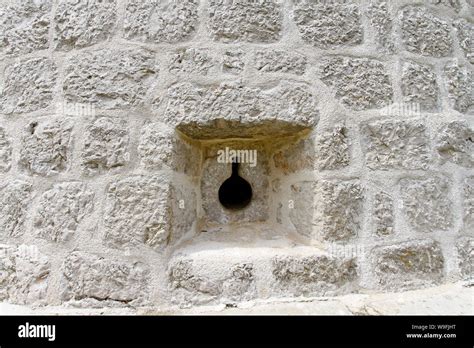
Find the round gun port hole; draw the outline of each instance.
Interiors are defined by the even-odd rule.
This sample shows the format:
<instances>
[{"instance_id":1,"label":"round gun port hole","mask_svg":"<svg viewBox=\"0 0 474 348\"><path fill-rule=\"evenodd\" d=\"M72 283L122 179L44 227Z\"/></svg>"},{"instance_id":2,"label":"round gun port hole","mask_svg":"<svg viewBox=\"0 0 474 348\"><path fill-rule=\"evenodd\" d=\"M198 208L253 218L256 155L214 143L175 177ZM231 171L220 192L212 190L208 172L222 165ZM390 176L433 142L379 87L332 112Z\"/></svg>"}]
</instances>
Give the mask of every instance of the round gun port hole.
<instances>
[{"instance_id":1,"label":"round gun port hole","mask_svg":"<svg viewBox=\"0 0 474 348\"><path fill-rule=\"evenodd\" d=\"M238 171L239 167L239 163L232 163L232 173L230 177L224 181L220 188L218 194L220 202L224 208L231 210L239 210L245 208L250 202L252 198L252 189L250 184L244 179L239 176Z\"/></svg>"}]
</instances>

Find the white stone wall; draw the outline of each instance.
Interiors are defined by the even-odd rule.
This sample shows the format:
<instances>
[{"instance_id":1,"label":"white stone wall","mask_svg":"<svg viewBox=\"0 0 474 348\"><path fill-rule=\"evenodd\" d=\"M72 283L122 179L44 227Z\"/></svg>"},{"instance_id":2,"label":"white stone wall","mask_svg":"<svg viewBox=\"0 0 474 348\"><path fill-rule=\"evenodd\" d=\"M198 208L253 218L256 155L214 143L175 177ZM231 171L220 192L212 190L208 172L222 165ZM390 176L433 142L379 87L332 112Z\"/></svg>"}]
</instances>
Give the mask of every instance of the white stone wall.
<instances>
[{"instance_id":1,"label":"white stone wall","mask_svg":"<svg viewBox=\"0 0 474 348\"><path fill-rule=\"evenodd\" d=\"M259 298L331 295L369 290L382 291L423 287L472 277L474 238L474 108L473 73L474 3L470 0L353 1L295 0L127 0L79 1L51 0L1 1L0 9L0 300L16 303L57 305L68 301L80 306L183 306L207 303L231 303ZM214 150L227 146L260 150L256 168L243 167L242 175L253 185L254 200L247 210L235 213L222 210L214 191L230 172L230 165L217 166Z\"/></svg>"}]
</instances>

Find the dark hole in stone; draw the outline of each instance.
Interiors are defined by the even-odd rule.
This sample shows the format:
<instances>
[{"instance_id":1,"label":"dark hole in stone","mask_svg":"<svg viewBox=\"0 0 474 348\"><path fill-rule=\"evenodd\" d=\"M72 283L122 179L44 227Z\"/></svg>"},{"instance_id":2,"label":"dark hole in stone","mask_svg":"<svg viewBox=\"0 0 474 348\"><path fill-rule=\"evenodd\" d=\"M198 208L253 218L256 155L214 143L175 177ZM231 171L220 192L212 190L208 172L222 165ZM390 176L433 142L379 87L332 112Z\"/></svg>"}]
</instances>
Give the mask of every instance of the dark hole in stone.
<instances>
[{"instance_id":1,"label":"dark hole in stone","mask_svg":"<svg viewBox=\"0 0 474 348\"><path fill-rule=\"evenodd\" d=\"M241 209L245 207L250 203L252 196L252 189L250 184L244 179L239 176L238 172L239 166L239 162L233 162L232 165L232 173L230 177L224 181L219 190L218 194L220 203L226 208L232 210L236 210Z\"/></svg>"}]
</instances>

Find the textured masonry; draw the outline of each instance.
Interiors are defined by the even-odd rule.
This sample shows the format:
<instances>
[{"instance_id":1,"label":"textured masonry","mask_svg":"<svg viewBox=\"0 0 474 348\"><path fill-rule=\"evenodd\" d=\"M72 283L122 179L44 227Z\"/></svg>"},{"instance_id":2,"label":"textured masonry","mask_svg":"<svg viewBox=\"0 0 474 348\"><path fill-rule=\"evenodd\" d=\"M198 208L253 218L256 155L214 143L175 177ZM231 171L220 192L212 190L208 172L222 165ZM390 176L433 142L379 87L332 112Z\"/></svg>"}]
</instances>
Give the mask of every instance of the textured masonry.
<instances>
[{"instance_id":1,"label":"textured masonry","mask_svg":"<svg viewBox=\"0 0 474 348\"><path fill-rule=\"evenodd\" d=\"M474 106L473 59L474 3L470 0L443 1L421 0L404 2L377 0L345 1L290 0L236 1L212 0L105 0L99 1L29 0L25 1L0 1L0 300L23 304L93 306L192 306L297 297L334 296L350 293L396 292L460 280L473 281L474 207ZM225 208L218 198L222 183L233 176L232 159L239 162L237 175L251 185L252 195L247 207L235 210ZM240 151L235 158L221 157L229 150Z\"/></svg>"}]
</instances>

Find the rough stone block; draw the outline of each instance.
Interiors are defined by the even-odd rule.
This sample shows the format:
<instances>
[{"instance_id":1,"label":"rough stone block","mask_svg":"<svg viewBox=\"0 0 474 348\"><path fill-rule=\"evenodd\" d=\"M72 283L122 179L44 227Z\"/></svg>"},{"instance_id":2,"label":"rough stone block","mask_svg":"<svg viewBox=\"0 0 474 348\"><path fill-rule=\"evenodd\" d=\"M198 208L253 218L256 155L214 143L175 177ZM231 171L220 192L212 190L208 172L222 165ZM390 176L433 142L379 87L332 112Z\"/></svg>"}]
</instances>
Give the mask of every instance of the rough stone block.
<instances>
[{"instance_id":1,"label":"rough stone block","mask_svg":"<svg viewBox=\"0 0 474 348\"><path fill-rule=\"evenodd\" d=\"M120 107L137 106L142 103L151 84L154 80L158 71L154 54L150 51L144 49L124 50L115 50L103 49L98 51L81 53L72 57L67 64L63 86L63 92L67 102L89 103L95 104L102 108L109 109Z\"/></svg>"},{"instance_id":2,"label":"rough stone block","mask_svg":"<svg viewBox=\"0 0 474 348\"><path fill-rule=\"evenodd\" d=\"M474 238L466 237L462 237L457 241L456 245L458 257L458 263L460 270L461 276L465 279L473 278L474 274Z\"/></svg>"},{"instance_id":3,"label":"rough stone block","mask_svg":"<svg viewBox=\"0 0 474 348\"><path fill-rule=\"evenodd\" d=\"M418 121L375 121L361 125L360 130L362 138L362 143L366 164L370 169L377 170L402 169L427 169L430 159L430 154L429 141L424 124Z\"/></svg>"},{"instance_id":4,"label":"rough stone block","mask_svg":"<svg viewBox=\"0 0 474 348\"><path fill-rule=\"evenodd\" d=\"M38 121L33 121L27 126L22 137L22 147L20 151L20 165L30 173L40 175L49 176L57 174L66 170L70 166L72 121L69 119L45 119Z\"/></svg>"},{"instance_id":5,"label":"rough stone block","mask_svg":"<svg viewBox=\"0 0 474 348\"><path fill-rule=\"evenodd\" d=\"M115 0L96 1L85 2L83 1L73 2L66 0L60 0L55 11L54 22L54 35L53 40L55 48L61 50L68 50L90 46L97 43L105 40L111 36L116 20L116 4Z\"/></svg>"},{"instance_id":6,"label":"rough stone block","mask_svg":"<svg viewBox=\"0 0 474 348\"><path fill-rule=\"evenodd\" d=\"M355 110L360 110L376 108L380 108L392 102L393 94L390 78L383 64L376 60L367 58L362 58L340 57L335 57L327 58L321 66L320 71L321 80L327 85L333 88L335 91L336 98L340 99L345 106Z\"/></svg>"},{"instance_id":7,"label":"rough stone block","mask_svg":"<svg viewBox=\"0 0 474 348\"><path fill-rule=\"evenodd\" d=\"M354 258L346 258L323 255L303 256L277 256L272 261L272 273L277 285L284 293L294 296L312 296L331 295L335 293L341 294L348 291L357 278L357 265Z\"/></svg>"},{"instance_id":8,"label":"rough stone block","mask_svg":"<svg viewBox=\"0 0 474 348\"><path fill-rule=\"evenodd\" d=\"M473 85L474 77L474 72L470 69L464 66L459 65L455 62L451 62L445 65L444 71L446 88L453 108L458 111L464 113L472 113L474 110L474 98L473 94L474 89Z\"/></svg>"},{"instance_id":9,"label":"rough stone block","mask_svg":"<svg viewBox=\"0 0 474 348\"><path fill-rule=\"evenodd\" d=\"M439 100L439 89L436 82L436 76L431 66L423 65L413 62L405 62L402 69L401 84L401 88L404 102L409 103L415 103L419 104L422 111L434 111L438 110Z\"/></svg>"},{"instance_id":10,"label":"rough stone block","mask_svg":"<svg viewBox=\"0 0 474 348\"><path fill-rule=\"evenodd\" d=\"M48 257L39 252L38 248L34 246L21 245L18 247L10 245L0 245L0 300L8 300L8 302L20 304L45 304L45 299L49 281L50 270L51 266Z\"/></svg>"},{"instance_id":11,"label":"rough stone block","mask_svg":"<svg viewBox=\"0 0 474 348\"><path fill-rule=\"evenodd\" d=\"M360 16L360 12L358 7L355 2L341 1L312 1L300 0L295 2L293 18L300 32L302 39L306 42L320 48L332 48L345 45L352 45L361 44L363 37L363 31Z\"/></svg>"},{"instance_id":12,"label":"rough stone block","mask_svg":"<svg viewBox=\"0 0 474 348\"><path fill-rule=\"evenodd\" d=\"M375 37L376 43L378 48L384 51L390 53L395 51L392 29L393 27L393 17L389 11L386 1L376 0L371 1L367 9L367 13L371 26L375 32Z\"/></svg>"},{"instance_id":13,"label":"rough stone block","mask_svg":"<svg viewBox=\"0 0 474 348\"><path fill-rule=\"evenodd\" d=\"M162 123L156 122L154 123L148 123L142 128L140 142L138 146L138 153L141 163L146 169L153 170L170 169L193 176L198 175L200 159L200 153L198 148L187 143L176 135L175 132Z\"/></svg>"},{"instance_id":14,"label":"rough stone block","mask_svg":"<svg viewBox=\"0 0 474 348\"><path fill-rule=\"evenodd\" d=\"M301 75L305 73L307 62L306 57L300 54L278 50L258 50L255 55L255 67L258 71L274 73L280 72L281 73L288 73L297 75Z\"/></svg>"},{"instance_id":15,"label":"rough stone block","mask_svg":"<svg viewBox=\"0 0 474 348\"><path fill-rule=\"evenodd\" d=\"M461 48L464 52L465 56L469 63L474 64L474 47L473 49L474 44L473 40L474 36L474 24L473 24L465 19L461 18L453 22L453 25L456 31L459 44Z\"/></svg>"},{"instance_id":16,"label":"rough stone block","mask_svg":"<svg viewBox=\"0 0 474 348\"><path fill-rule=\"evenodd\" d=\"M434 285L439 283L443 279L444 258L440 248L437 242L430 240L412 240L403 243L386 246L378 247L372 250L372 263L377 284L386 289L400 290L418 287L425 287Z\"/></svg>"},{"instance_id":17,"label":"rough stone block","mask_svg":"<svg viewBox=\"0 0 474 348\"><path fill-rule=\"evenodd\" d=\"M429 232L437 230L447 230L452 226L453 220L452 203L449 197L449 184L447 179L438 176L434 176L426 179L406 178L400 180L400 187L403 211L408 222L416 231L425 232Z\"/></svg>"},{"instance_id":18,"label":"rough stone block","mask_svg":"<svg viewBox=\"0 0 474 348\"><path fill-rule=\"evenodd\" d=\"M8 136L4 128L0 127L0 172L4 173L9 171L11 166L12 152L11 138Z\"/></svg>"},{"instance_id":19,"label":"rough stone block","mask_svg":"<svg viewBox=\"0 0 474 348\"><path fill-rule=\"evenodd\" d=\"M298 183L291 185L291 189L290 198L293 205L290 209L290 220L295 227L297 232L305 236L325 241L346 241L356 236L360 230L363 219L363 209L364 191L360 184L356 182L345 181L335 182L325 180L319 183L312 181L307 181Z\"/></svg>"},{"instance_id":20,"label":"rough stone block","mask_svg":"<svg viewBox=\"0 0 474 348\"><path fill-rule=\"evenodd\" d=\"M187 75L188 74L207 75L212 68L216 65L216 63L209 53L209 51L204 49L186 48L187 49L182 49L177 52L170 55L168 68L171 73L176 74L182 73Z\"/></svg>"},{"instance_id":21,"label":"rough stone block","mask_svg":"<svg viewBox=\"0 0 474 348\"><path fill-rule=\"evenodd\" d=\"M223 83L217 86L203 86L185 82L173 85L168 89L165 116L166 124L177 128L191 138L204 139L220 139L240 137L253 137L261 135L283 135L293 134L297 131L315 126L319 120L319 116L314 95L308 85L304 83L285 81L281 81L277 84L266 89L247 86L238 83Z\"/></svg>"},{"instance_id":22,"label":"rough stone block","mask_svg":"<svg viewBox=\"0 0 474 348\"><path fill-rule=\"evenodd\" d=\"M8 55L17 55L30 53L34 51L48 48L48 36L51 18L50 14L52 1L38 1L28 0L26 1L10 2L10 5L3 4L0 8L0 52L4 52Z\"/></svg>"},{"instance_id":23,"label":"rough stone block","mask_svg":"<svg viewBox=\"0 0 474 348\"><path fill-rule=\"evenodd\" d=\"M394 212L393 201L392 197L388 194L384 192L379 192L374 195L374 202L373 221L374 231L375 235L379 236L383 236L392 235L394 232Z\"/></svg>"},{"instance_id":24,"label":"rough stone block","mask_svg":"<svg viewBox=\"0 0 474 348\"><path fill-rule=\"evenodd\" d=\"M142 41L153 42L158 42L175 43L187 40L195 33L198 25L198 0L168 1L132 0L127 3L125 10L124 25L124 34L125 38Z\"/></svg>"},{"instance_id":25,"label":"rough stone block","mask_svg":"<svg viewBox=\"0 0 474 348\"><path fill-rule=\"evenodd\" d=\"M448 161L464 167L474 167L474 130L470 128L466 122L460 121L453 121L442 126L438 131L435 147L440 158L443 163Z\"/></svg>"},{"instance_id":26,"label":"rough stone block","mask_svg":"<svg viewBox=\"0 0 474 348\"><path fill-rule=\"evenodd\" d=\"M450 55L452 51L452 40L450 34L450 29L447 22L435 16L429 11L423 7L419 6L413 6L409 5L399 11L399 16L401 32L401 38L405 48L407 51L425 56L438 57L444 57Z\"/></svg>"},{"instance_id":27,"label":"rough stone block","mask_svg":"<svg viewBox=\"0 0 474 348\"><path fill-rule=\"evenodd\" d=\"M63 300L95 300L100 301L106 305L110 302L117 302L125 304L138 304L142 303L148 299L149 283L149 270L147 266L138 262L126 262L107 259L78 251L74 251L67 256L62 266L62 278L61 283Z\"/></svg>"},{"instance_id":28,"label":"rough stone block","mask_svg":"<svg viewBox=\"0 0 474 348\"><path fill-rule=\"evenodd\" d=\"M474 230L474 176L468 177L464 180L463 193L463 212L464 230L468 232Z\"/></svg>"},{"instance_id":29,"label":"rough stone block","mask_svg":"<svg viewBox=\"0 0 474 348\"><path fill-rule=\"evenodd\" d=\"M0 230L2 239L8 237L16 237L24 234L25 220L27 217L27 212L32 190L32 184L19 180L14 181L5 183L0 186L0 226L2 227Z\"/></svg>"},{"instance_id":30,"label":"rough stone block","mask_svg":"<svg viewBox=\"0 0 474 348\"><path fill-rule=\"evenodd\" d=\"M104 218L105 243L115 248L136 247L147 245L157 250L169 244L175 233L181 235L191 228L193 218L181 219L182 215L194 217L195 211L195 204L189 197L192 197L192 193L188 192L188 198L184 203L184 212L179 210L182 202L173 197L173 188L166 178L158 176L134 176L113 182L107 188L106 197L106 206Z\"/></svg>"},{"instance_id":31,"label":"rough stone block","mask_svg":"<svg viewBox=\"0 0 474 348\"><path fill-rule=\"evenodd\" d=\"M231 2L219 0L212 0L209 2L208 17L208 27L211 36L215 41L226 42L258 42L267 43L277 41L281 35L283 17L281 11L281 5L280 1L270 0L258 2L250 1L235 1Z\"/></svg>"},{"instance_id":32,"label":"rough stone block","mask_svg":"<svg viewBox=\"0 0 474 348\"><path fill-rule=\"evenodd\" d=\"M85 138L84 145L81 156L81 165L84 171L89 175L107 171L125 166L128 162L130 157L129 150L129 135L127 121L110 117L100 117L87 126L85 134Z\"/></svg>"},{"instance_id":33,"label":"rough stone block","mask_svg":"<svg viewBox=\"0 0 474 348\"><path fill-rule=\"evenodd\" d=\"M5 77L0 96L0 109L2 113L10 114L11 113L21 113L39 110L50 106L53 98L53 90L56 84L57 69L54 63L48 59L43 57L37 58L29 58L22 60L7 67L5 71Z\"/></svg>"},{"instance_id":34,"label":"rough stone block","mask_svg":"<svg viewBox=\"0 0 474 348\"><path fill-rule=\"evenodd\" d=\"M66 182L57 184L42 194L34 219L34 225L37 231L37 235L47 240L55 242L63 242L69 240L76 232L82 221L88 214L92 212L94 193L87 188L86 184L79 182Z\"/></svg>"},{"instance_id":35,"label":"rough stone block","mask_svg":"<svg viewBox=\"0 0 474 348\"><path fill-rule=\"evenodd\" d=\"M244 57L244 52L239 49L234 50L228 50L223 54L222 59L222 72L231 74L238 75L243 71L245 66Z\"/></svg>"}]
</instances>

